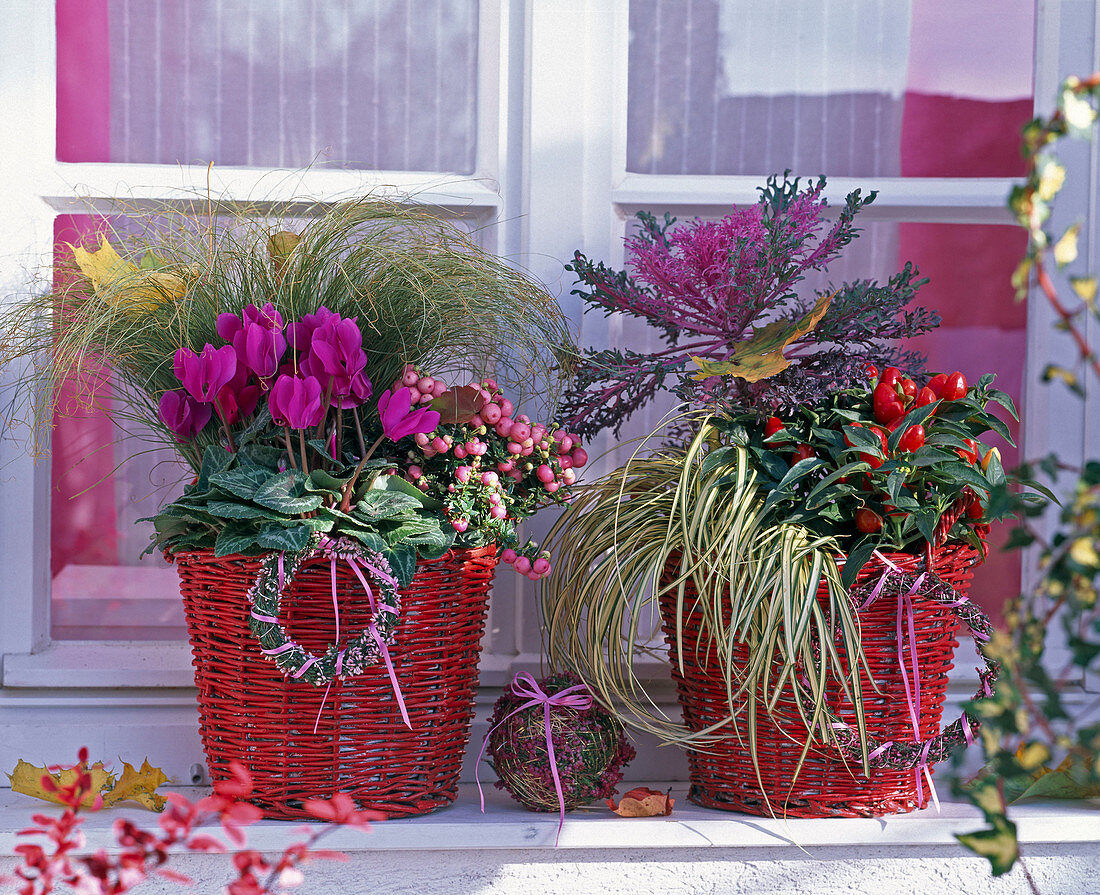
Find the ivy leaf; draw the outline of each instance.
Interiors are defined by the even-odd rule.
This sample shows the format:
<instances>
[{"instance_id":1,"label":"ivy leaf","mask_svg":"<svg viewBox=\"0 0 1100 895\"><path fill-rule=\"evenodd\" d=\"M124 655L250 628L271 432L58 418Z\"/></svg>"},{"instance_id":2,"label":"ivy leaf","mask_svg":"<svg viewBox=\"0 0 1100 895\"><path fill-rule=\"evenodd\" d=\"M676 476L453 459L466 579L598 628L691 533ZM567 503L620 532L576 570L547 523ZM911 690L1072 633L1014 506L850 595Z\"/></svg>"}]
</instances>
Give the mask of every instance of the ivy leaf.
<instances>
[{"instance_id":1,"label":"ivy leaf","mask_svg":"<svg viewBox=\"0 0 1100 895\"><path fill-rule=\"evenodd\" d=\"M322 494L305 492L305 475L298 470L289 470L266 480L256 491L252 498L255 502L288 515L294 515L315 510L323 504Z\"/></svg>"},{"instance_id":2,"label":"ivy leaf","mask_svg":"<svg viewBox=\"0 0 1100 895\"><path fill-rule=\"evenodd\" d=\"M1001 876L1010 870L1019 856L1015 824L1002 816L998 816L992 822L990 828L972 833L955 835L959 842L966 848L987 859L990 863L993 876Z\"/></svg>"},{"instance_id":3,"label":"ivy leaf","mask_svg":"<svg viewBox=\"0 0 1100 895\"><path fill-rule=\"evenodd\" d=\"M691 358L701 370L692 377L702 381L713 376L731 375L753 383L768 378L785 370L791 363L783 356L783 349L789 344L812 331L824 315L836 293L820 295L812 309L804 315L793 320L785 319L774 321L754 331L752 339L738 343L731 357L725 361L715 361L695 356Z\"/></svg>"}]
</instances>

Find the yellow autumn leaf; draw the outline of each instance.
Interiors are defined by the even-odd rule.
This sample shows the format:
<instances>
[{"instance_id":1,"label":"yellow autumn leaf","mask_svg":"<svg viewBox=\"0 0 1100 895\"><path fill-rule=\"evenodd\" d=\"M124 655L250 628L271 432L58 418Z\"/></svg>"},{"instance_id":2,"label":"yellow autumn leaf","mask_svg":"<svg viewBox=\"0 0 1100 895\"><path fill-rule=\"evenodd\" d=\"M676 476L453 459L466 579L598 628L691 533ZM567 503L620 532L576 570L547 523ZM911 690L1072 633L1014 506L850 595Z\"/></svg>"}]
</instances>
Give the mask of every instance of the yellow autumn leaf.
<instances>
[{"instance_id":1,"label":"yellow autumn leaf","mask_svg":"<svg viewBox=\"0 0 1100 895\"><path fill-rule=\"evenodd\" d=\"M1065 168L1053 159L1045 158L1039 163L1040 173L1037 191L1040 199L1049 202L1060 191L1064 184L1066 173Z\"/></svg>"},{"instance_id":2,"label":"yellow autumn leaf","mask_svg":"<svg viewBox=\"0 0 1100 895\"><path fill-rule=\"evenodd\" d=\"M701 370L693 376L698 381L714 376L730 375L753 382L773 376L787 368L789 364L783 353L785 346L811 331L825 314L835 294L821 295L812 309L796 321L783 320L775 321L755 331L751 340L739 343L731 357L724 361L713 361L692 355L693 360Z\"/></svg>"},{"instance_id":3,"label":"yellow autumn leaf","mask_svg":"<svg viewBox=\"0 0 1100 895\"><path fill-rule=\"evenodd\" d=\"M156 794L155 789L170 780L162 769L151 766L147 757L138 771L128 763L123 761L123 772L109 794L104 794L104 804L108 806L127 800L136 802L150 810L159 811L163 810L166 800L164 796Z\"/></svg>"},{"instance_id":4,"label":"yellow autumn leaf","mask_svg":"<svg viewBox=\"0 0 1100 895\"><path fill-rule=\"evenodd\" d=\"M49 776L59 788L74 783L80 772L78 767L61 769L56 772L50 772L44 767L35 766L21 759L12 773L8 775L13 791L58 804L62 804L56 792L49 792L44 789L41 783L43 776ZM102 762L98 762L88 767L88 772L92 778L92 789L82 802L82 807L91 807L100 793L114 784L114 778L105 768Z\"/></svg>"},{"instance_id":5,"label":"yellow autumn leaf","mask_svg":"<svg viewBox=\"0 0 1100 895\"><path fill-rule=\"evenodd\" d=\"M152 767L146 758L139 770L124 761L122 777L117 778L107 770L102 762L97 762L87 768L92 780L92 788L80 804L85 808L91 808L98 797L102 797L102 805L107 808L123 801L133 801L150 810L162 811L166 803L165 797L156 793L156 789L169 780L163 769ZM53 772L20 760L12 773L8 775L13 791L57 804L63 804L56 793L45 790L41 781L44 776L50 777L58 788L71 785L77 778L80 772L79 767L66 768Z\"/></svg>"},{"instance_id":6,"label":"yellow autumn leaf","mask_svg":"<svg viewBox=\"0 0 1100 895\"><path fill-rule=\"evenodd\" d=\"M1100 557L1093 543L1091 538L1083 537L1076 540L1069 550L1069 554L1074 561L1083 566L1090 567L1100 566Z\"/></svg>"},{"instance_id":7,"label":"yellow autumn leaf","mask_svg":"<svg viewBox=\"0 0 1100 895\"><path fill-rule=\"evenodd\" d=\"M1071 90L1065 90L1062 96L1062 109L1065 120L1072 130L1087 131L1097 119L1097 112L1086 99Z\"/></svg>"},{"instance_id":8,"label":"yellow autumn leaf","mask_svg":"<svg viewBox=\"0 0 1100 895\"><path fill-rule=\"evenodd\" d=\"M1076 259L1078 254L1078 236L1081 225L1075 224L1066 230L1053 247L1054 258L1059 267L1063 267Z\"/></svg>"},{"instance_id":9,"label":"yellow autumn leaf","mask_svg":"<svg viewBox=\"0 0 1100 895\"><path fill-rule=\"evenodd\" d=\"M1021 744L1016 751L1016 758L1021 767L1028 771L1043 771L1045 763L1051 756L1049 748L1043 743L1034 742Z\"/></svg>"},{"instance_id":10,"label":"yellow autumn leaf","mask_svg":"<svg viewBox=\"0 0 1100 895\"><path fill-rule=\"evenodd\" d=\"M1070 284L1074 291L1085 303L1091 307L1095 307L1098 286L1096 277L1070 277Z\"/></svg>"},{"instance_id":11,"label":"yellow autumn leaf","mask_svg":"<svg viewBox=\"0 0 1100 895\"><path fill-rule=\"evenodd\" d=\"M187 292L187 284L183 278L169 271L142 269L121 257L105 237L101 234L101 248L91 252L81 247L71 247L74 259L82 274L89 279L96 294L115 307L125 306L144 311L152 311L165 301L181 299Z\"/></svg>"}]
</instances>

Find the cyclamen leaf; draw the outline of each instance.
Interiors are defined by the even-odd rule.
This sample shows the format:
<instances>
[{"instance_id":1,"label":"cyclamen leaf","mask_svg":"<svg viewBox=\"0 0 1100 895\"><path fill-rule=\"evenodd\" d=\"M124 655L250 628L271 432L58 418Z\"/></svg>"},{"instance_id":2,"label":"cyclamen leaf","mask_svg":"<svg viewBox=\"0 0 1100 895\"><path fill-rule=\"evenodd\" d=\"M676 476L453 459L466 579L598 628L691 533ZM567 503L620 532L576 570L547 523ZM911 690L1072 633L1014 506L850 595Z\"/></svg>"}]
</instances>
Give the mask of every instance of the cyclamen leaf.
<instances>
[{"instance_id":1,"label":"cyclamen leaf","mask_svg":"<svg viewBox=\"0 0 1100 895\"><path fill-rule=\"evenodd\" d=\"M276 524L264 525L257 540L260 546L272 550L296 552L302 550L308 545L312 530L311 525L300 525L290 528Z\"/></svg>"},{"instance_id":2,"label":"cyclamen leaf","mask_svg":"<svg viewBox=\"0 0 1100 895\"><path fill-rule=\"evenodd\" d=\"M255 502L288 515L294 515L315 510L323 504L322 495L305 491L305 476L299 470L289 470L266 480L256 491L252 498Z\"/></svg>"},{"instance_id":3,"label":"cyclamen leaf","mask_svg":"<svg viewBox=\"0 0 1100 895\"><path fill-rule=\"evenodd\" d=\"M258 546L258 531L255 526L238 522L227 525L217 536L214 547L215 556L219 557L237 554L246 554Z\"/></svg>"},{"instance_id":4,"label":"cyclamen leaf","mask_svg":"<svg viewBox=\"0 0 1100 895\"><path fill-rule=\"evenodd\" d=\"M231 470L212 474L209 478L211 484L238 497L248 500L253 500L258 489L267 482L271 475L270 472L259 466L240 466Z\"/></svg>"},{"instance_id":5,"label":"cyclamen leaf","mask_svg":"<svg viewBox=\"0 0 1100 895\"><path fill-rule=\"evenodd\" d=\"M213 515L225 519L265 519L274 520L282 518L287 518L271 510L250 504L222 501L212 501L207 504L208 511Z\"/></svg>"},{"instance_id":6,"label":"cyclamen leaf","mask_svg":"<svg viewBox=\"0 0 1100 895\"><path fill-rule=\"evenodd\" d=\"M396 580L400 587L407 587L412 581L416 570L417 552L415 548L403 545L382 551L390 566Z\"/></svg>"},{"instance_id":7,"label":"cyclamen leaf","mask_svg":"<svg viewBox=\"0 0 1100 895\"><path fill-rule=\"evenodd\" d=\"M381 520L404 515L423 509L422 504L413 496L394 491L372 491L367 491L352 510L352 518L359 522L373 523Z\"/></svg>"}]
</instances>

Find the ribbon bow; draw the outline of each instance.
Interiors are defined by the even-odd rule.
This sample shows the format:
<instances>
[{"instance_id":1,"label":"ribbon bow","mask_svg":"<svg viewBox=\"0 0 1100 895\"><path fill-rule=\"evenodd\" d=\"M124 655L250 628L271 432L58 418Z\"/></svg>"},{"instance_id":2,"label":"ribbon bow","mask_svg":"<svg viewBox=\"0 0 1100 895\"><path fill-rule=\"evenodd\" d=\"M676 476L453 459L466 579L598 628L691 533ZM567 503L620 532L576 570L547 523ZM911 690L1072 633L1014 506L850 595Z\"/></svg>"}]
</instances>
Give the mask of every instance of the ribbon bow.
<instances>
[{"instance_id":1,"label":"ribbon bow","mask_svg":"<svg viewBox=\"0 0 1100 895\"><path fill-rule=\"evenodd\" d=\"M484 813L484 795L479 777L479 767L492 733L507 720L521 711L541 704L543 708L544 728L551 771L559 803L559 822L555 843L557 847L565 815L565 805L564 794L557 768L550 722L550 709L555 706L584 710L593 706L593 698L584 684L573 685L552 695L546 694L528 672L519 672L514 676L511 686L512 693L516 696L527 700L503 718L486 733L475 767L475 780L478 786L482 813Z\"/></svg>"}]
</instances>

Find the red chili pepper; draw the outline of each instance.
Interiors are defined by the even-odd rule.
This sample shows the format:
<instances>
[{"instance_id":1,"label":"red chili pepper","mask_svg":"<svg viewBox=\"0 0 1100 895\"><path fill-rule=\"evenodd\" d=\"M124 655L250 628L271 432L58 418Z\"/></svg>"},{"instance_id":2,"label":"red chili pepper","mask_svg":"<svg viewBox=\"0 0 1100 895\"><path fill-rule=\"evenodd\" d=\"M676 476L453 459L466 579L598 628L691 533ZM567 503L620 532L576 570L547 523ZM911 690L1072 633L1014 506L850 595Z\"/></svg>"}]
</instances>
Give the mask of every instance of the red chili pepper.
<instances>
[{"instance_id":1,"label":"red chili pepper","mask_svg":"<svg viewBox=\"0 0 1100 895\"><path fill-rule=\"evenodd\" d=\"M871 381L875 381L879 375L879 371L877 366L871 363L866 363L863 368L865 376Z\"/></svg>"},{"instance_id":2,"label":"red chili pepper","mask_svg":"<svg viewBox=\"0 0 1100 895\"><path fill-rule=\"evenodd\" d=\"M914 452L924 445L925 441L925 432L923 426L919 425L914 425L907 428L900 440L898 444L899 451L906 452Z\"/></svg>"},{"instance_id":3,"label":"red chili pepper","mask_svg":"<svg viewBox=\"0 0 1100 895\"><path fill-rule=\"evenodd\" d=\"M891 387L901 379L901 373L899 369L893 366L884 368L879 379L879 384L885 384Z\"/></svg>"},{"instance_id":4,"label":"red chili pepper","mask_svg":"<svg viewBox=\"0 0 1100 895\"><path fill-rule=\"evenodd\" d=\"M916 384L912 379L906 378L901 378L900 383L904 397L904 403L908 404L916 398L919 390Z\"/></svg>"},{"instance_id":5,"label":"red chili pepper","mask_svg":"<svg viewBox=\"0 0 1100 895\"><path fill-rule=\"evenodd\" d=\"M938 398L935 392L927 385L918 392L915 401L915 407L921 407L934 403Z\"/></svg>"},{"instance_id":6,"label":"red chili pepper","mask_svg":"<svg viewBox=\"0 0 1100 895\"><path fill-rule=\"evenodd\" d=\"M956 447L955 452L961 459L972 464L978 463L980 447L975 440L968 438L963 440L969 449L965 451Z\"/></svg>"},{"instance_id":7,"label":"red chili pepper","mask_svg":"<svg viewBox=\"0 0 1100 895\"><path fill-rule=\"evenodd\" d=\"M794 450L792 465L802 460L817 456L814 450L809 444L799 444Z\"/></svg>"},{"instance_id":8,"label":"red chili pepper","mask_svg":"<svg viewBox=\"0 0 1100 895\"><path fill-rule=\"evenodd\" d=\"M927 387L938 397L943 397L943 390L948 378L947 374L940 373L932 377L927 384Z\"/></svg>"},{"instance_id":9,"label":"red chili pepper","mask_svg":"<svg viewBox=\"0 0 1100 895\"><path fill-rule=\"evenodd\" d=\"M887 424L900 417L904 414L904 408L896 393L892 384L880 381L873 393L872 402L875 419L880 423Z\"/></svg>"},{"instance_id":10,"label":"red chili pepper","mask_svg":"<svg viewBox=\"0 0 1100 895\"><path fill-rule=\"evenodd\" d=\"M883 524L881 516L872 510L866 507L862 507L855 512L855 524L857 529L863 533L872 534L881 530Z\"/></svg>"},{"instance_id":11,"label":"red chili pepper","mask_svg":"<svg viewBox=\"0 0 1100 895\"><path fill-rule=\"evenodd\" d=\"M967 391L967 382L965 377L960 371L955 371L948 376L944 385L941 397L945 400L950 401L959 400L965 396Z\"/></svg>"}]
</instances>

